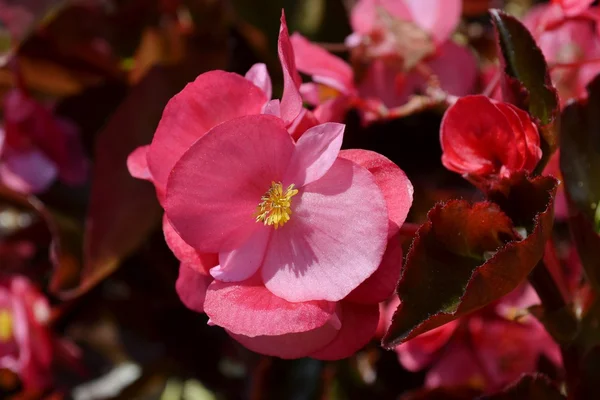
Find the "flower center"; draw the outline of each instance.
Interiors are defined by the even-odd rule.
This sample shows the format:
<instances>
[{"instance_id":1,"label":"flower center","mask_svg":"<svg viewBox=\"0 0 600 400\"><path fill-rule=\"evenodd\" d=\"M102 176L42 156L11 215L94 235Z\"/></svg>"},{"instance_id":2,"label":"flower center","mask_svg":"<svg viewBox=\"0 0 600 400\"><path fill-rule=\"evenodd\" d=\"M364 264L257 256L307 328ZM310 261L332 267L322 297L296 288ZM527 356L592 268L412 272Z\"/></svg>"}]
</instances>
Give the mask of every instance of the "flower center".
<instances>
[{"instance_id":1,"label":"flower center","mask_svg":"<svg viewBox=\"0 0 600 400\"><path fill-rule=\"evenodd\" d=\"M6 342L12 338L13 332L13 318L11 314L8 310L4 309L0 311L0 342Z\"/></svg>"},{"instance_id":2,"label":"flower center","mask_svg":"<svg viewBox=\"0 0 600 400\"><path fill-rule=\"evenodd\" d=\"M285 193L281 182L272 182L268 191L262 196L255 215L256 217L256 222L262 222L266 225L274 225L275 229L280 227L290 220L291 210L291 198L297 194L298 190L294 188L294 184L289 185L285 191Z\"/></svg>"}]
</instances>

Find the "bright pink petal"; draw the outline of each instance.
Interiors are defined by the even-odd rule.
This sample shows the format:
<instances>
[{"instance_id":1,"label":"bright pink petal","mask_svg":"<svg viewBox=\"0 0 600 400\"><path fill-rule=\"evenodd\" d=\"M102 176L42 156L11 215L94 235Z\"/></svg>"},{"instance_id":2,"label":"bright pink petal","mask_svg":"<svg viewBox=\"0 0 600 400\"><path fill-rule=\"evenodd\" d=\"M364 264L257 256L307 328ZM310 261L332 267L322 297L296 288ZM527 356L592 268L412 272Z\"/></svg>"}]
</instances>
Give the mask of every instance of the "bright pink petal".
<instances>
[{"instance_id":1,"label":"bright pink petal","mask_svg":"<svg viewBox=\"0 0 600 400\"><path fill-rule=\"evenodd\" d=\"M592 4L595 0L561 0L557 1L554 1L559 3L564 12L568 16L576 16L582 13L588 9Z\"/></svg>"},{"instance_id":2,"label":"bright pink petal","mask_svg":"<svg viewBox=\"0 0 600 400\"><path fill-rule=\"evenodd\" d=\"M58 172L56 165L41 152L36 150L17 151L6 152L0 165L0 180L7 186L16 191L23 193L39 193L45 191L57 178Z\"/></svg>"},{"instance_id":3,"label":"bright pink petal","mask_svg":"<svg viewBox=\"0 0 600 400\"><path fill-rule=\"evenodd\" d=\"M349 150L342 150L338 156L349 160L365 168L372 173L377 184L383 193L388 209L390 223L388 236L391 237L395 235L404 222L412 205L414 189L410 181L404 172L394 163L383 155L368 150L353 149Z\"/></svg>"},{"instance_id":4,"label":"bright pink petal","mask_svg":"<svg viewBox=\"0 0 600 400\"><path fill-rule=\"evenodd\" d=\"M218 255L215 253L200 253L181 239L179 235L174 229L168 220L165 214L163 217L163 231L166 243L178 260L202 274L207 275L209 270L218 264Z\"/></svg>"},{"instance_id":5,"label":"bright pink petal","mask_svg":"<svg viewBox=\"0 0 600 400\"><path fill-rule=\"evenodd\" d=\"M403 254L399 236L397 235L389 239L388 244L380 265L374 273L355 289L343 300L346 301L363 304L375 304L385 301L393 294L399 279L402 266Z\"/></svg>"},{"instance_id":6,"label":"bright pink petal","mask_svg":"<svg viewBox=\"0 0 600 400\"><path fill-rule=\"evenodd\" d=\"M283 72L284 82L284 88L281 103L281 118L289 124L298 116L303 106L299 88L302 82L295 65L295 60L294 51L290 40L284 12L282 10L281 23L278 44L278 53Z\"/></svg>"},{"instance_id":7,"label":"bright pink petal","mask_svg":"<svg viewBox=\"0 0 600 400\"><path fill-rule=\"evenodd\" d=\"M371 173L350 161L338 158L329 171L320 179L304 187L300 192L292 205L293 214L285 226L273 232L262 270L262 276L268 289L276 295L293 302L316 300L338 301L342 299L373 273L380 264L387 242L388 216L384 198Z\"/></svg>"},{"instance_id":8,"label":"bright pink petal","mask_svg":"<svg viewBox=\"0 0 600 400\"><path fill-rule=\"evenodd\" d=\"M212 277L197 272L196 269L189 266L184 263L181 263L178 278L176 282L176 290L183 304L190 309L200 313L204 312L204 305L207 288L212 281Z\"/></svg>"},{"instance_id":9,"label":"bright pink petal","mask_svg":"<svg viewBox=\"0 0 600 400\"><path fill-rule=\"evenodd\" d=\"M462 0L403 0L403 2L410 10L412 17L412 21L431 34L438 44L448 39L459 23L462 10ZM394 1L392 0L385 0L388 2Z\"/></svg>"},{"instance_id":10,"label":"bright pink petal","mask_svg":"<svg viewBox=\"0 0 600 400\"><path fill-rule=\"evenodd\" d=\"M427 367L435 358L439 354L435 354L447 344L460 323L456 320L451 322L420 335L411 340L400 345L395 349L402 365L408 370L414 372L419 371Z\"/></svg>"},{"instance_id":11,"label":"bright pink petal","mask_svg":"<svg viewBox=\"0 0 600 400\"><path fill-rule=\"evenodd\" d=\"M297 140L309 129L314 127L318 125L319 123L313 112L303 108L297 118L287 127L288 131L293 139Z\"/></svg>"},{"instance_id":12,"label":"bright pink petal","mask_svg":"<svg viewBox=\"0 0 600 400\"><path fill-rule=\"evenodd\" d=\"M158 192L164 192L168 177L175 164L189 147L199 138L212 128L221 123L245 115L260 114L261 110L267 99L263 91L243 77L236 74L220 71L211 71L201 75L170 100L165 109L157 129L148 154L148 165L152 174Z\"/></svg>"},{"instance_id":13,"label":"bright pink petal","mask_svg":"<svg viewBox=\"0 0 600 400\"><path fill-rule=\"evenodd\" d=\"M300 188L317 180L327 173L337 158L342 144L345 125L336 123L325 123L309 129L301 136L297 142L289 165L284 177L283 186L294 184L296 188Z\"/></svg>"},{"instance_id":14,"label":"bright pink petal","mask_svg":"<svg viewBox=\"0 0 600 400\"><path fill-rule=\"evenodd\" d=\"M294 149L293 141L279 118L263 115L243 117L223 123L214 128L190 147L175 166L169 178L166 202L166 213L173 226L183 239L198 251L207 252L216 252L234 249L242 243L260 226L255 220L255 212L261 198L270 188L272 181L281 181Z\"/></svg>"},{"instance_id":15,"label":"bright pink petal","mask_svg":"<svg viewBox=\"0 0 600 400\"><path fill-rule=\"evenodd\" d=\"M478 68L476 59L472 52L466 47L458 45L451 41L447 41L440 46L436 55L430 60L427 63L434 73L440 80L441 87L449 93L456 96L465 96L474 92L478 79Z\"/></svg>"},{"instance_id":16,"label":"bright pink petal","mask_svg":"<svg viewBox=\"0 0 600 400\"><path fill-rule=\"evenodd\" d=\"M335 324L327 323L320 327L306 332L292 333L274 336L262 336L250 337L229 332L230 336L252 351L266 355L279 357L285 359L295 359L309 356L315 351L325 346L333 340L338 333L339 328L336 328Z\"/></svg>"},{"instance_id":17,"label":"bright pink petal","mask_svg":"<svg viewBox=\"0 0 600 400\"><path fill-rule=\"evenodd\" d=\"M215 281L208 288L205 305L205 311L213 323L226 329L230 332L251 337L267 335L272 336L311 331L328 323L335 313L335 303L324 301L311 301L299 303L291 303L274 295L265 288L257 276L244 282L236 283L230 283Z\"/></svg>"},{"instance_id":18,"label":"bright pink petal","mask_svg":"<svg viewBox=\"0 0 600 400\"><path fill-rule=\"evenodd\" d=\"M267 99L270 100L272 97L272 84L271 79L266 66L264 63L256 63L249 69L245 76L245 78L251 82L259 88L264 92Z\"/></svg>"},{"instance_id":19,"label":"bright pink petal","mask_svg":"<svg viewBox=\"0 0 600 400\"><path fill-rule=\"evenodd\" d=\"M141 146L137 148L128 156L127 161L127 166L130 174L134 177L140 179L148 180L152 180L152 176L148 167L147 156L150 146L146 145L147 146Z\"/></svg>"},{"instance_id":20,"label":"bright pink petal","mask_svg":"<svg viewBox=\"0 0 600 400\"><path fill-rule=\"evenodd\" d=\"M254 275L263 262L265 252L273 229L269 226L259 226L258 229L249 237L247 241L240 246L232 250L219 253L219 265L210 270L210 273L215 279L226 282L239 282L247 279Z\"/></svg>"},{"instance_id":21,"label":"bright pink petal","mask_svg":"<svg viewBox=\"0 0 600 400\"><path fill-rule=\"evenodd\" d=\"M347 302L341 302L341 320L342 326L338 334L333 341L323 348L310 355L310 357L322 360L339 360L351 356L367 344L373 338L377 328L379 319L379 308L378 304L361 305Z\"/></svg>"},{"instance_id":22,"label":"bright pink petal","mask_svg":"<svg viewBox=\"0 0 600 400\"><path fill-rule=\"evenodd\" d=\"M296 65L299 71L312 76L314 81L323 83L322 77L326 79L329 85L343 93L349 94L354 92L354 75L351 67L342 59L331 54L321 47L313 44L301 35L295 32L290 39L294 49Z\"/></svg>"}]
</instances>

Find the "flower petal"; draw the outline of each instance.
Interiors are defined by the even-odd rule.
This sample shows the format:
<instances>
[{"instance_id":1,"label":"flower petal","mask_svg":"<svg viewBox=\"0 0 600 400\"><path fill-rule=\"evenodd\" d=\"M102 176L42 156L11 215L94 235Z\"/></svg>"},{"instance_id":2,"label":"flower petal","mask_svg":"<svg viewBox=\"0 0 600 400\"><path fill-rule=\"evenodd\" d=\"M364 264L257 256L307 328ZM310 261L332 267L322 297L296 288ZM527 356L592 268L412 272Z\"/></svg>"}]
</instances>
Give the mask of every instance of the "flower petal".
<instances>
[{"instance_id":1,"label":"flower petal","mask_svg":"<svg viewBox=\"0 0 600 400\"><path fill-rule=\"evenodd\" d=\"M128 156L127 161L127 167L131 175L135 178L147 180L152 180L152 176L148 167L147 156L150 146L146 145L147 146L141 146L137 148Z\"/></svg>"},{"instance_id":2,"label":"flower petal","mask_svg":"<svg viewBox=\"0 0 600 400\"><path fill-rule=\"evenodd\" d=\"M205 305L205 311L213 323L233 333L251 337L260 336L273 336L310 331L328 323L335 312L335 303L324 301L311 301L299 303L291 303L272 294L260 281L260 277L256 276L246 281L238 283L232 283L213 281L208 289Z\"/></svg>"},{"instance_id":3,"label":"flower petal","mask_svg":"<svg viewBox=\"0 0 600 400\"><path fill-rule=\"evenodd\" d=\"M200 253L181 239L179 235L174 229L165 214L163 217L163 231L166 243L178 260L202 274L207 275L209 270L218 264L218 255L215 253Z\"/></svg>"},{"instance_id":4,"label":"flower petal","mask_svg":"<svg viewBox=\"0 0 600 400\"><path fill-rule=\"evenodd\" d=\"M289 124L298 116L303 106L299 88L302 82L296 68L295 62L294 51L290 40L284 12L282 10L281 23L278 44L278 53L283 72L284 82L284 87L281 102L281 111L282 119Z\"/></svg>"},{"instance_id":5,"label":"flower petal","mask_svg":"<svg viewBox=\"0 0 600 400\"><path fill-rule=\"evenodd\" d=\"M262 336L250 337L229 332L230 336L252 351L266 355L279 357L285 359L295 359L308 356L316 350L322 348L332 341L338 333L338 329L331 323L327 323L320 327L306 332L292 333L275 336Z\"/></svg>"},{"instance_id":6,"label":"flower petal","mask_svg":"<svg viewBox=\"0 0 600 400\"><path fill-rule=\"evenodd\" d=\"M345 125L337 123L325 123L308 129L298 140L283 181L284 188L293 183L297 189L317 180L327 173L335 161L339 153L342 144Z\"/></svg>"},{"instance_id":7,"label":"flower petal","mask_svg":"<svg viewBox=\"0 0 600 400\"><path fill-rule=\"evenodd\" d=\"M36 150L18 151L9 151L6 149L4 153L3 161L0 165L0 180L7 186L16 191L27 194L43 192L52 184L57 177L58 171L55 164L41 152Z\"/></svg>"},{"instance_id":8,"label":"flower petal","mask_svg":"<svg viewBox=\"0 0 600 400\"><path fill-rule=\"evenodd\" d=\"M273 229L268 226L259 226L257 230L250 236L248 240L239 247L229 251L224 251L219 253L219 265L211 269L210 273L215 279L226 282L239 282L247 279L254 275L263 262L265 252Z\"/></svg>"},{"instance_id":9,"label":"flower petal","mask_svg":"<svg viewBox=\"0 0 600 400\"><path fill-rule=\"evenodd\" d=\"M272 84L271 79L266 66L264 63L256 63L249 69L245 76L245 78L251 82L259 88L264 92L268 101L272 98Z\"/></svg>"},{"instance_id":10,"label":"flower petal","mask_svg":"<svg viewBox=\"0 0 600 400\"><path fill-rule=\"evenodd\" d=\"M380 265L374 273L355 289L343 300L346 301L363 304L376 304L386 300L393 294L399 280L403 260L402 258L403 254L400 239L398 234L388 240L388 244Z\"/></svg>"},{"instance_id":11,"label":"flower petal","mask_svg":"<svg viewBox=\"0 0 600 400\"><path fill-rule=\"evenodd\" d=\"M374 337L379 321L379 304L362 305L350 303L345 301L341 303L341 328L335 339L323 348L310 355L310 357L322 360L338 360L350 356L367 344Z\"/></svg>"},{"instance_id":12,"label":"flower petal","mask_svg":"<svg viewBox=\"0 0 600 400\"><path fill-rule=\"evenodd\" d=\"M295 54L295 62L299 71L312 76L316 82L321 78L329 78L328 80L332 85L336 89L346 94L354 93L354 75L351 66L340 58L333 55L321 47L312 43L298 33L294 33L290 38Z\"/></svg>"},{"instance_id":13,"label":"flower petal","mask_svg":"<svg viewBox=\"0 0 600 400\"><path fill-rule=\"evenodd\" d=\"M451 41L447 41L439 47L436 55L430 59L427 63L436 76L439 78L441 87L450 94L457 96L463 96L474 93L478 80L479 73L476 59L472 51L465 46L461 46ZM421 79L424 87L425 80Z\"/></svg>"},{"instance_id":14,"label":"flower petal","mask_svg":"<svg viewBox=\"0 0 600 400\"><path fill-rule=\"evenodd\" d=\"M342 150L339 155L340 157L351 161L367 169L374 177L385 198L389 216L390 223L388 236L391 237L395 235L404 222L412 205L414 189L410 181L404 172L394 163L384 156L372 151L356 149Z\"/></svg>"},{"instance_id":15,"label":"flower petal","mask_svg":"<svg viewBox=\"0 0 600 400\"><path fill-rule=\"evenodd\" d=\"M462 0L403 0L402 2L409 8L412 16L412 21L431 34L435 40L439 43L446 41L450 36L457 26L460 20L462 9ZM394 0L387 0L388 3Z\"/></svg>"},{"instance_id":16,"label":"flower petal","mask_svg":"<svg viewBox=\"0 0 600 400\"><path fill-rule=\"evenodd\" d=\"M186 242L200 252L217 252L235 249L259 227L254 216L261 198L270 187L272 181L281 181L294 149L293 141L279 119L271 116L259 115L242 117L220 124L191 146L174 167L169 179L166 200L166 213L174 228Z\"/></svg>"},{"instance_id":17,"label":"flower petal","mask_svg":"<svg viewBox=\"0 0 600 400\"><path fill-rule=\"evenodd\" d=\"M387 241L387 222L388 216L384 198L373 177L367 170L347 160L338 158L329 171L320 179L306 186L300 191L298 200L292 204L293 216L283 227L273 232L262 269L262 276L267 288L276 295L293 302L316 300L338 301L342 299L373 273L380 264Z\"/></svg>"},{"instance_id":18,"label":"flower petal","mask_svg":"<svg viewBox=\"0 0 600 400\"><path fill-rule=\"evenodd\" d=\"M211 71L201 75L170 100L166 107L153 139L148 156L148 165L152 174L158 192L164 192L169 174L178 160L193 143L212 128L221 123L237 117L245 115L260 114L261 110L267 99L264 93L255 85L239 75L222 71Z\"/></svg>"},{"instance_id":19,"label":"flower petal","mask_svg":"<svg viewBox=\"0 0 600 400\"><path fill-rule=\"evenodd\" d=\"M204 305L207 288L212 281L212 277L197 272L195 267L191 267L185 263L181 263L178 278L176 282L176 290L181 300L187 308L200 313L204 312Z\"/></svg>"}]
</instances>

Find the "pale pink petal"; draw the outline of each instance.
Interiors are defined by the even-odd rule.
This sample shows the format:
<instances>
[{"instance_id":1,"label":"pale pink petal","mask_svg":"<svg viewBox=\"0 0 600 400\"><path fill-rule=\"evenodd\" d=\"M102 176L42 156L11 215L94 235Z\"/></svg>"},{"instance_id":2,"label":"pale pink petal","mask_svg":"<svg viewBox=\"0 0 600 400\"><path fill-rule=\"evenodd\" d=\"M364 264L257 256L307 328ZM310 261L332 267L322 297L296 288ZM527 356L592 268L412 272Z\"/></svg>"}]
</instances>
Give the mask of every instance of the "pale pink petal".
<instances>
[{"instance_id":1,"label":"pale pink petal","mask_svg":"<svg viewBox=\"0 0 600 400\"><path fill-rule=\"evenodd\" d=\"M148 167L147 156L150 146L146 145L147 146L141 146L137 148L128 156L127 161L127 166L130 174L135 178L147 180L152 180L152 176Z\"/></svg>"},{"instance_id":2,"label":"pale pink petal","mask_svg":"<svg viewBox=\"0 0 600 400\"><path fill-rule=\"evenodd\" d=\"M215 253L200 253L181 239L168 220L165 214L163 217L163 231L166 243L178 260L202 274L207 275L209 270L218 264L218 255Z\"/></svg>"},{"instance_id":3,"label":"pale pink petal","mask_svg":"<svg viewBox=\"0 0 600 400\"><path fill-rule=\"evenodd\" d=\"M366 305L355 304L343 301L341 304L341 328L338 334L333 341L323 348L310 355L310 357L322 360L339 360L351 356L363 347L373 338L377 328L379 319L379 307L377 303Z\"/></svg>"},{"instance_id":4,"label":"pale pink petal","mask_svg":"<svg viewBox=\"0 0 600 400\"><path fill-rule=\"evenodd\" d=\"M267 99L263 91L240 75L221 71L211 71L201 75L170 100L165 109L157 129L148 154L148 165L152 174L158 192L164 192L168 177L175 164L187 149L199 138L215 126L225 121L244 115L260 114L261 110Z\"/></svg>"},{"instance_id":5,"label":"pale pink petal","mask_svg":"<svg viewBox=\"0 0 600 400\"><path fill-rule=\"evenodd\" d=\"M215 279L226 282L239 282L247 279L254 275L262 263L264 256L273 228L269 226L259 226L257 230L240 246L230 251L224 251L219 253L219 265L211 269L210 273Z\"/></svg>"},{"instance_id":6,"label":"pale pink petal","mask_svg":"<svg viewBox=\"0 0 600 400\"><path fill-rule=\"evenodd\" d=\"M354 86L354 75L351 66L340 58L331 54L321 47L313 44L301 35L295 32L290 39L294 49L296 65L299 71L312 76L315 81L324 82L318 78L327 78L331 86L343 93L349 94L355 91Z\"/></svg>"},{"instance_id":7,"label":"pale pink petal","mask_svg":"<svg viewBox=\"0 0 600 400\"><path fill-rule=\"evenodd\" d=\"M427 63L434 73L440 80L441 87L449 93L456 96L465 96L474 92L478 79L478 68L476 59L471 50L463 46L458 45L451 41L447 41L438 48L438 53L430 60Z\"/></svg>"},{"instance_id":8,"label":"pale pink petal","mask_svg":"<svg viewBox=\"0 0 600 400\"><path fill-rule=\"evenodd\" d=\"M267 335L274 336L292 333L306 332L320 327L328 323L335 312L335 303L324 301L310 301L299 303L291 303L274 295L268 290L264 286L256 276L244 282L234 283L215 281L210 285L206 296L205 311L215 325L221 326L231 332L251 337Z\"/></svg>"},{"instance_id":9,"label":"pale pink petal","mask_svg":"<svg viewBox=\"0 0 600 400\"><path fill-rule=\"evenodd\" d=\"M312 82L308 83L303 83L299 89L302 96L303 100L311 105L315 106L320 104L321 100L319 92L319 85Z\"/></svg>"},{"instance_id":10,"label":"pale pink petal","mask_svg":"<svg viewBox=\"0 0 600 400\"><path fill-rule=\"evenodd\" d=\"M181 262L178 278L176 282L176 290L181 300L186 307L200 313L204 312L204 305L207 288L212 281L212 277L199 273L193 268Z\"/></svg>"},{"instance_id":11,"label":"pale pink petal","mask_svg":"<svg viewBox=\"0 0 600 400\"><path fill-rule=\"evenodd\" d=\"M297 117L303 107L302 100L299 90L301 83L301 79L296 68L295 61L294 51L290 40L284 12L282 10L280 33L278 43L278 53L283 72L284 82L284 88L281 103L281 115L283 120L290 123Z\"/></svg>"},{"instance_id":12,"label":"pale pink petal","mask_svg":"<svg viewBox=\"0 0 600 400\"><path fill-rule=\"evenodd\" d=\"M36 150L5 152L0 167L0 180L7 186L16 191L27 194L32 193L39 193L45 191L57 178L58 172L56 165L41 152Z\"/></svg>"},{"instance_id":13,"label":"pale pink petal","mask_svg":"<svg viewBox=\"0 0 600 400\"><path fill-rule=\"evenodd\" d=\"M262 196L269 190L273 181L281 181L294 149L293 141L280 119L270 116L259 115L242 117L220 124L192 145L175 166L169 178L166 200L166 213L172 225L184 240L198 251L205 252L216 252L234 249L246 240L254 230L260 227L255 220L256 209Z\"/></svg>"},{"instance_id":14,"label":"pale pink petal","mask_svg":"<svg viewBox=\"0 0 600 400\"><path fill-rule=\"evenodd\" d=\"M354 32L359 34L368 35L375 29L380 28L379 13L378 9L380 7L392 16L398 19L411 22L412 18L410 10L402 0L359 0L352 9L350 17L350 21Z\"/></svg>"},{"instance_id":15,"label":"pale pink petal","mask_svg":"<svg viewBox=\"0 0 600 400\"><path fill-rule=\"evenodd\" d=\"M229 332L230 336L252 351L266 355L279 357L285 359L295 359L309 356L315 351L325 346L335 338L338 332L338 328L333 323L327 323L320 327L306 332L292 333L274 336L262 336L250 337Z\"/></svg>"},{"instance_id":16,"label":"pale pink petal","mask_svg":"<svg viewBox=\"0 0 600 400\"><path fill-rule=\"evenodd\" d=\"M308 129L298 140L287 170L284 176L283 184L286 188L289 184L294 184L296 188L300 188L317 180L326 174L336 160L342 144L345 125L336 123L325 123Z\"/></svg>"},{"instance_id":17,"label":"pale pink petal","mask_svg":"<svg viewBox=\"0 0 600 400\"><path fill-rule=\"evenodd\" d=\"M374 273L355 289L343 300L346 301L363 304L375 304L385 301L393 294L399 279L402 266L403 254L400 239L398 235L388 239L388 244L380 265Z\"/></svg>"},{"instance_id":18,"label":"pale pink petal","mask_svg":"<svg viewBox=\"0 0 600 400\"><path fill-rule=\"evenodd\" d=\"M388 236L391 237L395 235L404 222L412 205L414 189L410 181L404 172L394 163L383 155L371 151L358 149L353 149L349 150L342 150L338 156L349 160L369 170L373 175L377 184L383 193L388 209L390 223Z\"/></svg>"},{"instance_id":19,"label":"pale pink petal","mask_svg":"<svg viewBox=\"0 0 600 400\"><path fill-rule=\"evenodd\" d=\"M462 0L403 0L403 2L410 10L412 17L412 21L431 34L438 44L448 39L459 23L462 10ZM386 2L391 2L394 0L386 0Z\"/></svg>"},{"instance_id":20,"label":"pale pink petal","mask_svg":"<svg viewBox=\"0 0 600 400\"><path fill-rule=\"evenodd\" d=\"M280 100L276 99L272 100L271 100L265 104L263 108L262 113L266 115L271 115L276 117L281 118L281 107Z\"/></svg>"},{"instance_id":21,"label":"pale pink petal","mask_svg":"<svg viewBox=\"0 0 600 400\"><path fill-rule=\"evenodd\" d=\"M268 289L276 295L293 302L316 300L338 301L342 299L373 273L380 264L387 243L388 217L384 198L371 173L350 161L338 158L328 172L320 179L304 187L300 192L292 205L293 213L290 220L281 228L273 232L262 270L262 277Z\"/></svg>"},{"instance_id":22,"label":"pale pink petal","mask_svg":"<svg viewBox=\"0 0 600 400\"><path fill-rule=\"evenodd\" d=\"M245 78L251 82L259 88L264 92L267 99L270 100L272 97L272 84L271 79L266 66L264 63L256 63L249 69L245 76Z\"/></svg>"}]
</instances>

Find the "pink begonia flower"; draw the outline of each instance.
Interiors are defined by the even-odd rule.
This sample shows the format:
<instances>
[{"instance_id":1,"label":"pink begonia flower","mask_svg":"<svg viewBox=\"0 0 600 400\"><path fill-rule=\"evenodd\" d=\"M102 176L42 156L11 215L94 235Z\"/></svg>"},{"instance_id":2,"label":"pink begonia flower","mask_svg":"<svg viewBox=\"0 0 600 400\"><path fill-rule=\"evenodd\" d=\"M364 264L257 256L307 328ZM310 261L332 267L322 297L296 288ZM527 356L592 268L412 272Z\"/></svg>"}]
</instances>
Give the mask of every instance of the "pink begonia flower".
<instances>
[{"instance_id":1,"label":"pink begonia flower","mask_svg":"<svg viewBox=\"0 0 600 400\"><path fill-rule=\"evenodd\" d=\"M412 68L422 60L430 71L439 78L442 88L454 95L462 96L471 93L477 80L477 67L473 56L470 51L448 40L460 19L461 2L453 0L448 2L412 0L396 1L360 0L352 10L351 19L354 32L345 42L352 48L352 57L355 65L361 65L361 71L354 71L350 64L335 56L296 33L291 38L295 53L298 70L311 76L313 83L302 84L301 91L305 100L316 107L314 114L320 122L341 122L349 109L357 108L366 124L385 116L386 110L403 105L411 95L423 89L427 83L423 75ZM413 33L423 36L414 47L407 47L406 43L413 43L413 38L407 39ZM402 26L410 26L410 29L398 30Z\"/></svg>"},{"instance_id":2,"label":"pink begonia flower","mask_svg":"<svg viewBox=\"0 0 600 400\"><path fill-rule=\"evenodd\" d=\"M88 167L88 162L84 154L78 131L76 127L68 121L55 117L50 110L32 98L20 88L15 88L7 93L4 99L4 128L0 130L0 181L5 185L16 191L24 193L36 193L43 192L57 179L69 185L75 185L83 183L87 177Z\"/></svg>"},{"instance_id":3,"label":"pink begonia flower","mask_svg":"<svg viewBox=\"0 0 600 400\"><path fill-rule=\"evenodd\" d=\"M551 77L558 90L562 105L571 98L583 98L587 97L586 86L600 71L600 45L599 26L600 12L597 7L589 7L590 1L564 1L534 6L525 17L523 22L532 33L544 55L551 69Z\"/></svg>"},{"instance_id":4,"label":"pink begonia flower","mask_svg":"<svg viewBox=\"0 0 600 400\"><path fill-rule=\"evenodd\" d=\"M416 337L396 348L400 363L409 371L419 371L429 367L424 384L428 387L467 385L493 393L515 380L522 374L536 371L539 357L543 355L556 365L561 365L560 349L540 323L527 312L527 307L540 303L532 288L527 285L516 290L500 301L474 314L459 319ZM387 325L399 302L396 298L386 307Z\"/></svg>"},{"instance_id":5,"label":"pink begonia flower","mask_svg":"<svg viewBox=\"0 0 600 400\"><path fill-rule=\"evenodd\" d=\"M50 308L46 299L26 278L19 276L0 279L0 368L6 368L18 374L22 381L24 388L28 390L42 390L48 387L52 381L53 364L57 358L64 358L73 361L79 357L79 351L71 344L56 338L47 325L50 317Z\"/></svg>"}]
</instances>

